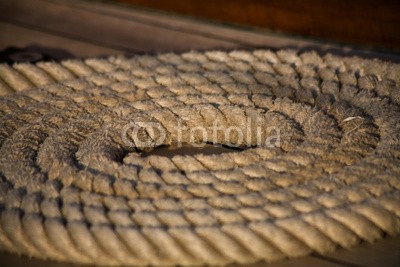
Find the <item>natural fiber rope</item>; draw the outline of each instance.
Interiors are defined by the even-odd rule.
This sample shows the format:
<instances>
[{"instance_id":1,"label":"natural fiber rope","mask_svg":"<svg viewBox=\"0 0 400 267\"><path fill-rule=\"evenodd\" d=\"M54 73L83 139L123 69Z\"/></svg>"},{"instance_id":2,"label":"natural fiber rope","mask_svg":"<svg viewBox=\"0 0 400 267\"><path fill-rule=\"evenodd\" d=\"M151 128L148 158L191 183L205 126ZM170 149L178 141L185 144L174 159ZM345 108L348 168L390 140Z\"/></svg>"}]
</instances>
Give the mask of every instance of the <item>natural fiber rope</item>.
<instances>
[{"instance_id":1,"label":"natural fiber rope","mask_svg":"<svg viewBox=\"0 0 400 267\"><path fill-rule=\"evenodd\" d=\"M386 234L395 235L400 233L400 65L356 58L344 58L328 55L322 58L313 52L298 54L294 51L246 51L167 54L131 58L117 57L106 59L69 60L60 63L48 62L0 67L0 141L0 248L4 250L43 259L107 265L189 265L243 263L303 256L312 252L327 253L339 247L350 248L361 241L374 242ZM143 157L122 139L121 133L128 124L144 120L161 124L167 133L164 145L174 145L178 139L172 128L181 120L186 127L209 126L218 120L224 129L233 126L245 128L246 118L263 117L257 124L262 130L275 126L282 131L281 147L254 147L254 143L242 143L252 147L242 151L214 155L177 155L170 158L154 155ZM183 141L188 141L187 132L183 132ZM232 136L231 143L240 142Z\"/></svg>"}]
</instances>

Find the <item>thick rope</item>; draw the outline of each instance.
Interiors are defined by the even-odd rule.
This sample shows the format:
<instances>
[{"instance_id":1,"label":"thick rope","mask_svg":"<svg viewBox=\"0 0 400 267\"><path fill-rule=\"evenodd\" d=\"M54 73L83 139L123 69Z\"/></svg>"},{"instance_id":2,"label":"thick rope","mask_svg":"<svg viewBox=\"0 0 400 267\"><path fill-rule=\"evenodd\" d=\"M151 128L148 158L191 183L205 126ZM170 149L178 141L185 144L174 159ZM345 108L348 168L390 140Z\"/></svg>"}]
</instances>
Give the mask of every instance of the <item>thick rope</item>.
<instances>
[{"instance_id":1,"label":"thick rope","mask_svg":"<svg viewBox=\"0 0 400 267\"><path fill-rule=\"evenodd\" d=\"M244 51L167 54L155 56L117 57L31 64L0 65L0 184L0 249L43 259L103 265L225 265L231 263L249 263L261 260L270 261L316 253L328 253L340 247L350 248L363 241L374 242L388 235L400 234L400 65L356 58L343 58L330 55L322 57L312 52L300 54L294 51L277 51L258 50L251 52ZM248 149L216 155L176 155L170 158L154 155L143 157L140 152L147 149L130 132L142 122L152 122L166 134L160 143L160 134L149 131L139 133L153 147L194 142L214 142L224 145L238 145ZM206 140L200 132L191 136L189 130L199 126L207 130L207 137L211 136L211 127L217 122L221 130L235 127L248 134L244 139L233 133L227 139L223 131ZM257 145L257 130L264 137L271 134L271 129L279 129L279 146ZM184 128L179 134L176 130L178 123Z\"/></svg>"}]
</instances>

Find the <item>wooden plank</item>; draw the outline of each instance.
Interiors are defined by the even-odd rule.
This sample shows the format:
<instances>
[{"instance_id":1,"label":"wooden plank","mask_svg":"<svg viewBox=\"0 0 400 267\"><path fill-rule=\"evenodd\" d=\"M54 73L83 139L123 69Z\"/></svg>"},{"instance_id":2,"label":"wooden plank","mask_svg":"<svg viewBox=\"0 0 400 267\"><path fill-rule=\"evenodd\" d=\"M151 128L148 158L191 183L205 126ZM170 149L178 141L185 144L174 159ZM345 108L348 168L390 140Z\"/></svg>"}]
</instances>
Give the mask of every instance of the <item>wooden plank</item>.
<instances>
[{"instance_id":1,"label":"wooden plank","mask_svg":"<svg viewBox=\"0 0 400 267\"><path fill-rule=\"evenodd\" d=\"M30 267L78 267L78 265L71 264L67 263L61 263L48 261L44 261L35 259L28 259L30 258L24 256L20 256L2 252L4 253L0 253L0 262L2 266L13 267L29 266Z\"/></svg>"},{"instance_id":2,"label":"wooden plank","mask_svg":"<svg viewBox=\"0 0 400 267\"><path fill-rule=\"evenodd\" d=\"M297 259L285 260L277 262L269 263L262 262L253 264L241 265L232 264L226 267L336 267L345 266L350 267L350 264L333 262L328 261L321 259L310 257L306 257ZM34 259L29 259L28 257L15 255L6 253L0 253L0 261L2 264L2 266L13 267L27 266L32 267L83 267L87 265L80 265L68 263L62 263L50 261L46 261Z\"/></svg>"},{"instance_id":3,"label":"wooden plank","mask_svg":"<svg viewBox=\"0 0 400 267\"><path fill-rule=\"evenodd\" d=\"M224 48L240 47L240 45L227 41L220 40L210 37L195 35L197 34L187 33L138 22L117 17L113 17L65 5L59 5L45 1L18 0L20 1L7 0L5 1L0 1L0 18L7 21L37 28L59 35L64 35L76 39L96 43L103 46L107 46L130 52L133 51L150 52L175 51L183 51L191 49Z\"/></svg>"},{"instance_id":4,"label":"wooden plank","mask_svg":"<svg viewBox=\"0 0 400 267\"><path fill-rule=\"evenodd\" d=\"M47 53L58 59L63 59L69 56L64 56L64 53L58 51L64 50L70 53L75 57L90 57L113 54L123 54L124 51L109 48L89 43L79 41L60 36L55 35L44 32L23 27L3 22L0 21L0 51L10 46L16 46L20 48L24 48L30 46L35 46L37 50L41 48L42 52ZM61 56L57 56L61 53Z\"/></svg>"},{"instance_id":5,"label":"wooden plank","mask_svg":"<svg viewBox=\"0 0 400 267\"><path fill-rule=\"evenodd\" d=\"M315 258L310 256L310 257L299 258L297 259L292 259L284 260L276 262L268 263L263 262L247 265L245 267L342 267L346 266L347 267L351 267L345 263L341 263L328 261L321 259ZM243 267L245 266L243 265L230 265L227 267Z\"/></svg>"},{"instance_id":6,"label":"wooden plank","mask_svg":"<svg viewBox=\"0 0 400 267\"><path fill-rule=\"evenodd\" d=\"M100 3L101 2L90 2L75 0L66 1L64 0L46 0L49 2L60 5L66 5L80 9L84 9L94 13L98 13L103 15L122 18L146 24L173 30L183 32L214 38L220 40L228 41L248 47L263 47L278 48L294 46L299 47L303 47L313 45L324 45L327 47L332 47L332 44L323 44L314 40L309 40L290 36L286 36L268 31L262 30L234 27L229 25L213 23L208 21L195 19L186 17L157 12L151 12L132 8L132 6Z\"/></svg>"},{"instance_id":7,"label":"wooden plank","mask_svg":"<svg viewBox=\"0 0 400 267\"><path fill-rule=\"evenodd\" d=\"M108 4L96 1L66 0L41 0L64 6L69 6L81 10L85 10L89 12L123 19L167 29L196 35L209 37L234 43L232 47L224 47L227 49L242 47L251 49L258 48L283 49L288 48L302 50L300 51L316 50L322 54L331 53L337 54L343 56L359 56L367 58L377 58L388 61L396 62L400 62L400 54L396 54L379 51L367 50L313 39L301 38L257 28L236 27L231 25L214 23L208 21L195 19L191 17L178 16L160 12L151 12L147 10L135 9L128 5L124 5ZM217 49L221 47L208 46L203 49ZM195 49L188 44L187 50Z\"/></svg>"},{"instance_id":8,"label":"wooden plank","mask_svg":"<svg viewBox=\"0 0 400 267\"><path fill-rule=\"evenodd\" d=\"M288 48L307 50L315 49L323 54L330 52L343 55L357 55L365 57L377 57L382 59L400 62L400 57L392 54L377 53L372 51L362 51L330 44L284 36L274 33L255 30L248 30L203 22L185 18L170 16L95 2L56 0L49 1L39 0L34 1L26 0L13 1L9 0L0 1L0 20L46 33L52 35L122 51L129 53L148 53L172 51L177 52L192 50L245 48L253 48L257 47L277 49ZM84 56L93 56L93 52L89 54L78 54Z\"/></svg>"},{"instance_id":9,"label":"wooden plank","mask_svg":"<svg viewBox=\"0 0 400 267\"><path fill-rule=\"evenodd\" d=\"M358 247L356 247L350 250L342 250L319 257L324 260L333 261L341 261L346 262L350 265L356 266L373 267L379 267L383 266L388 267L396 267L400 266L400 236L394 237L389 237L381 241L374 244L364 244Z\"/></svg>"}]
</instances>

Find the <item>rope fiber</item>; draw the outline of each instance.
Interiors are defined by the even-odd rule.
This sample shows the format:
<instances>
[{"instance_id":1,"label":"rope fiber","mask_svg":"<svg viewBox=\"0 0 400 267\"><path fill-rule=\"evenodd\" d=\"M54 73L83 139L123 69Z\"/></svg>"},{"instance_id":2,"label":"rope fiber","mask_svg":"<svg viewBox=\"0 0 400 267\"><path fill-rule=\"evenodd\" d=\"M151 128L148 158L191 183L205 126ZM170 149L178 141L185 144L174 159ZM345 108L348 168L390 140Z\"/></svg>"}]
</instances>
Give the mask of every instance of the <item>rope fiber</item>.
<instances>
[{"instance_id":1,"label":"rope fiber","mask_svg":"<svg viewBox=\"0 0 400 267\"><path fill-rule=\"evenodd\" d=\"M328 54L322 57L313 52L255 50L251 51L214 51L150 56L95 58L31 64L0 65L0 220L0 250L42 259L88 264L109 265L226 265L232 263L248 264L258 261L273 261L316 253L325 254L340 248L351 248L362 242L375 242L387 235L400 234L400 65L376 60L340 57ZM179 143L215 142L221 145L238 146L246 149L218 154L177 155L169 157L141 153L159 146L175 146ZM271 129L279 129L278 146L258 145L257 136L271 134ZM143 122L157 124L160 131L140 131L141 140L133 138L133 130ZM234 129L227 135L221 130L211 139L211 130L216 121L221 129ZM196 127L203 127L207 132L189 131ZM247 136L240 136L237 130L243 130ZM141 142L142 138L150 141L144 146ZM176 132L177 125L181 126L182 132Z\"/></svg>"}]
</instances>

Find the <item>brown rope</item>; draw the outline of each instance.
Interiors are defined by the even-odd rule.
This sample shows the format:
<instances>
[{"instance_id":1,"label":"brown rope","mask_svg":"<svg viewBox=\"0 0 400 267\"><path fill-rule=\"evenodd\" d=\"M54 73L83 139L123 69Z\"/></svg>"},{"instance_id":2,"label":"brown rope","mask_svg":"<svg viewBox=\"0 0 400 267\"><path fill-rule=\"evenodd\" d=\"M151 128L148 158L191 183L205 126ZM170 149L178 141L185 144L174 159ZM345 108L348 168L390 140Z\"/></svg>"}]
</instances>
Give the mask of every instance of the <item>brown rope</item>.
<instances>
[{"instance_id":1,"label":"brown rope","mask_svg":"<svg viewBox=\"0 0 400 267\"><path fill-rule=\"evenodd\" d=\"M310 254L331 252L339 247L350 248L362 241L375 242L386 234L395 235L400 233L400 109L400 65L356 58L343 58L330 55L322 57L313 52L300 54L290 50L278 51L257 50L250 52L244 51L173 54L162 54L157 56L113 57L106 59L71 60L60 63L19 64L12 67L0 65L0 147L0 249L43 259L109 265L188 265L249 263L261 260L270 261ZM249 149L216 155L176 155L170 158L156 155L142 157L138 151L164 145L175 145L179 142L213 142L241 146ZM158 126L165 135L147 130L139 133L149 148L131 134L143 122ZM257 145L257 136L267 136L279 128L279 145ZM221 130L212 139L212 128L216 122ZM241 137L234 129L226 136L226 130L232 128L247 134ZM201 131L189 131L196 127L205 129L206 139ZM176 131L178 125L183 128L181 132Z\"/></svg>"}]
</instances>

